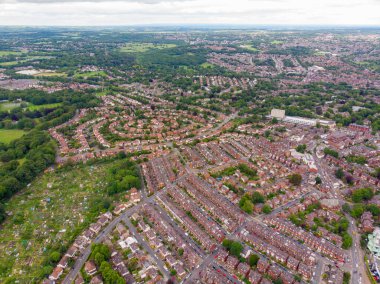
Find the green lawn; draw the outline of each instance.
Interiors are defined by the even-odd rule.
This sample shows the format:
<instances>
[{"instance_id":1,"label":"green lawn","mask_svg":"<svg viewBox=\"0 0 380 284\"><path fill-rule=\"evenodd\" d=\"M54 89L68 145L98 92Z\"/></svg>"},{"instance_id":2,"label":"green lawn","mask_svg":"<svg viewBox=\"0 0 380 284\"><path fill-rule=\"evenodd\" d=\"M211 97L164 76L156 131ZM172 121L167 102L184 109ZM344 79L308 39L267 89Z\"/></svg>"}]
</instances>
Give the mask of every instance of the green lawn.
<instances>
[{"instance_id":1,"label":"green lawn","mask_svg":"<svg viewBox=\"0 0 380 284\"><path fill-rule=\"evenodd\" d=\"M129 43L120 49L123 52L132 53L141 52L145 52L152 49L160 49L173 48L177 46L174 44L162 44L144 43Z\"/></svg>"},{"instance_id":2,"label":"green lawn","mask_svg":"<svg viewBox=\"0 0 380 284\"><path fill-rule=\"evenodd\" d=\"M63 104L61 103L53 103L51 104L34 105L32 105L32 104L27 107L28 110L32 111L42 109L52 108L56 108L60 106L61 105Z\"/></svg>"},{"instance_id":3,"label":"green lawn","mask_svg":"<svg viewBox=\"0 0 380 284\"><path fill-rule=\"evenodd\" d=\"M35 75L33 76L35 77L66 77L67 75L66 73L60 72L41 72L43 73L39 73Z\"/></svg>"},{"instance_id":4,"label":"green lawn","mask_svg":"<svg viewBox=\"0 0 380 284\"><path fill-rule=\"evenodd\" d=\"M247 44L248 45L242 45L241 48L247 49L247 50L255 52L258 52L259 50L251 45Z\"/></svg>"},{"instance_id":5,"label":"green lawn","mask_svg":"<svg viewBox=\"0 0 380 284\"><path fill-rule=\"evenodd\" d=\"M77 73L72 77L77 78L84 78L101 77L105 77L108 75L104 72L106 71L93 71L89 72Z\"/></svg>"},{"instance_id":6,"label":"green lawn","mask_svg":"<svg viewBox=\"0 0 380 284\"><path fill-rule=\"evenodd\" d=\"M22 104L21 103L7 102L2 102L4 103L0 103L0 111L8 111L18 107Z\"/></svg>"},{"instance_id":7,"label":"green lawn","mask_svg":"<svg viewBox=\"0 0 380 284\"><path fill-rule=\"evenodd\" d=\"M274 40L270 42L272 43L270 44L279 45L277 44L281 44L284 42L279 40Z\"/></svg>"},{"instance_id":8,"label":"green lawn","mask_svg":"<svg viewBox=\"0 0 380 284\"><path fill-rule=\"evenodd\" d=\"M0 142L7 144L14 140L19 138L25 134L26 132L22 130L10 129L11 130L5 129L0 129Z\"/></svg>"},{"instance_id":9,"label":"green lawn","mask_svg":"<svg viewBox=\"0 0 380 284\"><path fill-rule=\"evenodd\" d=\"M39 177L26 189L11 198L5 205L5 209L10 215L2 225L0 232L0 283L6 283L12 277L22 283L39 283L42 268L52 251L59 251L69 244L74 237L84 230L98 215L106 196L105 191L106 184L105 179L108 170L112 165L112 161L96 165L81 165L73 166L53 172L46 173Z\"/></svg>"},{"instance_id":10,"label":"green lawn","mask_svg":"<svg viewBox=\"0 0 380 284\"><path fill-rule=\"evenodd\" d=\"M1 51L0 49L0 57L4 56L13 55L17 55L22 54L22 52L12 51Z\"/></svg>"},{"instance_id":11,"label":"green lawn","mask_svg":"<svg viewBox=\"0 0 380 284\"><path fill-rule=\"evenodd\" d=\"M203 64L202 62L201 67L206 68L213 68L216 66L210 63L206 62L204 63Z\"/></svg>"}]
</instances>

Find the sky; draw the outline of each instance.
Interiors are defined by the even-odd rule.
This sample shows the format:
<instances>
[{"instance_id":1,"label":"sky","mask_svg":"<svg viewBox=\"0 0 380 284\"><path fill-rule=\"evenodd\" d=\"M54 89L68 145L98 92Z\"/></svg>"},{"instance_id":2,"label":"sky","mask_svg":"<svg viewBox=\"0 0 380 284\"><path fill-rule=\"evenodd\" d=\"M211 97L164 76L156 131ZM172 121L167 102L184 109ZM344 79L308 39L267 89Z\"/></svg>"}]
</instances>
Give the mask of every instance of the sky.
<instances>
[{"instance_id":1,"label":"sky","mask_svg":"<svg viewBox=\"0 0 380 284\"><path fill-rule=\"evenodd\" d=\"M337 25L360 26L365 25L380 26L380 0L0 0L0 25L49 26L114 26L137 25L177 25L200 24L263 25Z\"/></svg>"}]
</instances>

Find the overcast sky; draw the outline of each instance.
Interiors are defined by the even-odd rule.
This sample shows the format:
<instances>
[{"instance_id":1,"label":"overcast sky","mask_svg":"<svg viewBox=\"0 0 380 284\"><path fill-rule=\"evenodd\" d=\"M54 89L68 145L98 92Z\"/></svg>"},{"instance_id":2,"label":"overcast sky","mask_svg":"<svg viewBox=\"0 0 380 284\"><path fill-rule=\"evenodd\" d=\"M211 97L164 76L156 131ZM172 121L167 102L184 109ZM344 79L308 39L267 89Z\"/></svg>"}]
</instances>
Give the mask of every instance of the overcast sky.
<instances>
[{"instance_id":1,"label":"overcast sky","mask_svg":"<svg viewBox=\"0 0 380 284\"><path fill-rule=\"evenodd\" d=\"M55 25L77 26L81 25L90 26L113 25L192 24L232 24L253 25L258 24L263 25L267 24L286 25L373 25L380 26L380 0L126 0L122 1L118 0L0 0L0 25L42 25L46 26Z\"/></svg>"}]
</instances>

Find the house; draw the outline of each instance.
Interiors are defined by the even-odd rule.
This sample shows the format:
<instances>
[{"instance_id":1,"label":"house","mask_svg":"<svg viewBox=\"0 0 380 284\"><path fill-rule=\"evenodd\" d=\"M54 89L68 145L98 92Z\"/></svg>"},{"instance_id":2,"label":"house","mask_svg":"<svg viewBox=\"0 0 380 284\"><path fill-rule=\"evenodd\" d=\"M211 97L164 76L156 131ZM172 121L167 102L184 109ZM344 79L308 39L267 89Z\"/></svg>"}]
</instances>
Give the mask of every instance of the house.
<instances>
[{"instance_id":1,"label":"house","mask_svg":"<svg viewBox=\"0 0 380 284\"><path fill-rule=\"evenodd\" d=\"M68 258L66 255L62 257L58 264L58 266L64 269L67 267L68 263Z\"/></svg>"},{"instance_id":2,"label":"house","mask_svg":"<svg viewBox=\"0 0 380 284\"><path fill-rule=\"evenodd\" d=\"M65 255L71 258L74 257L78 250L74 245L70 247L67 251Z\"/></svg>"},{"instance_id":3,"label":"house","mask_svg":"<svg viewBox=\"0 0 380 284\"><path fill-rule=\"evenodd\" d=\"M49 276L49 280L54 280L52 281L58 280L60 276L61 276L63 272L63 268L58 266L55 268L54 269L51 275Z\"/></svg>"},{"instance_id":4,"label":"house","mask_svg":"<svg viewBox=\"0 0 380 284\"><path fill-rule=\"evenodd\" d=\"M90 284L103 284L103 280L101 276L99 275L97 275L91 279Z\"/></svg>"},{"instance_id":5,"label":"house","mask_svg":"<svg viewBox=\"0 0 380 284\"><path fill-rule=\"evenodd\" d=\"M251 284L259 284L262 278L262 275L256 271L252 270L249 272L248 279L249 280Z\"/></svg>"},{"instance_id":6,"label":"house","mask_svg":"<svg viewBox=\"0 0 380 284\"><path fill-rule=\"evenodd\" d=\"M245 278L248 274L250 270L250 266L246 263L242 262L238 264L237 269L238 273Z\"/></svg>"},{"instance_id":7,"label":"house","mask_svg":"<svg viewBox=\"0 0 380 284\"><path fill-rule=\"evenodd\" d=\"M268 262L262 258L260 258L257 264L257 268L260 273L262 274L266 273L269 267L270 266Z\"/></svg>"},{"instance_id":8,"label":"house","mask_svg":"<svg viewBox=\"0 0 380 284\"><path fill-rule=\"evenodd\" d=\"M81 274L80 272L74 282L74 284L84 284L85 283L83 278Z\"/></svg>"},{"instance_id":9,"label":"house","mask_svg":"<svg viewBox=\"0 0 380 284\"><path fill-rule=\"evenodd\" d=\"M93 261L87 261L84 268L85 272L89 275L94 275L97 271L96 267Z\"/></svg>"}]
</instances>

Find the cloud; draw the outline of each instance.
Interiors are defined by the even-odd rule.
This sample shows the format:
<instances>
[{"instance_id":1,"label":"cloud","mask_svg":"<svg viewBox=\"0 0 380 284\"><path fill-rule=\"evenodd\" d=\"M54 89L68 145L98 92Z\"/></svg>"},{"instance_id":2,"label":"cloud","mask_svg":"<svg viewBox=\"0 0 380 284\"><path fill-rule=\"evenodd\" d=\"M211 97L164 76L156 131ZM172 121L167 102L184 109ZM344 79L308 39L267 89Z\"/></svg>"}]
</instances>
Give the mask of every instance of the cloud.
<instances>
[{"instance_id":1,"label":"cloud","mask_svg":"<svg viewBox=\"0 0 380 284\"><path fill-rule=\"evenodd\" d=\"M350 0L348 4L346 0L321 0L317 1L311 0L223 0L0 0L0 25L128 25L157 24L240 24L249 25L262 24L295 25L313 24L344 25L380 25L380 17L378 13L380 9L380 2L375 0Z\"/></svg>"}]
</instances>

